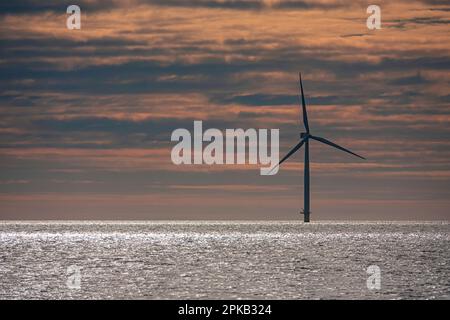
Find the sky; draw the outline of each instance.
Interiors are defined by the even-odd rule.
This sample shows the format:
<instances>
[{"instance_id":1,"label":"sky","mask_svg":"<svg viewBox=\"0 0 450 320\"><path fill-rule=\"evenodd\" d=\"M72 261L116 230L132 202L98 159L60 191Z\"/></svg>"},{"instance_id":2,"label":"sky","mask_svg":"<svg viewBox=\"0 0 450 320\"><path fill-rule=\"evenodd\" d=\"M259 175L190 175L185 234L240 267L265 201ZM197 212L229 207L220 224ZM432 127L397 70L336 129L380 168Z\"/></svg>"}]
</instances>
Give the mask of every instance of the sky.
<instances>
[{"instance_id":1,"label":"sky","mask_svg":"<svg viewBox=\"0 0 450 320\"><path fill-rule=\"evenodd\" d=\"M210 0L81 0L71 1L19 0L0 3L0 219L275 219L303 219L299 214L303 204L303 152L299 152L284 164L276 176L262 176L256 165L174 165L171 160L171 132L178 128L193 129L193 120L203 120L203 128L263 128L280 130L280 157L298 141L302 129L298 102L298 71L302 72L311 131L366 157L364 161L316 142L311 142L311 220L450 220L450 6L448 1L432 0L365 1L345 0L307 1ZM381 30L369 30L366 25L367 7L375 3L381 7ZM81 7L81 30L68 30L66 7L75 3Z\"/></svg>"}]
</instances>

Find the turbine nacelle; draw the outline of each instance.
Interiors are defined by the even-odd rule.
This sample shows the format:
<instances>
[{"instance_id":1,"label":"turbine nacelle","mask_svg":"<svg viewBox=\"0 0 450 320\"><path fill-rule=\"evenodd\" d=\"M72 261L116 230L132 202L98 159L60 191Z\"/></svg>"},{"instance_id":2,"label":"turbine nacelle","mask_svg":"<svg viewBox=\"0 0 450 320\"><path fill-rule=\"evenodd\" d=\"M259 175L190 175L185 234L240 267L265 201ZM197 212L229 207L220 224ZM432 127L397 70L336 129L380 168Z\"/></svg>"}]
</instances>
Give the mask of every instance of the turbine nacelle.
<instances>
[{"instance_id":1,"label":"turbine nacelle","mask_svg":"<svg viewBox=\"0 0 450 320\"><path fill-rule=\"evenodd\" d=\"M309 136L309 133L305 132L301 132L303 133L300 133L300 137L301 139L305 138Z\"/></svg>"}]
</instances>

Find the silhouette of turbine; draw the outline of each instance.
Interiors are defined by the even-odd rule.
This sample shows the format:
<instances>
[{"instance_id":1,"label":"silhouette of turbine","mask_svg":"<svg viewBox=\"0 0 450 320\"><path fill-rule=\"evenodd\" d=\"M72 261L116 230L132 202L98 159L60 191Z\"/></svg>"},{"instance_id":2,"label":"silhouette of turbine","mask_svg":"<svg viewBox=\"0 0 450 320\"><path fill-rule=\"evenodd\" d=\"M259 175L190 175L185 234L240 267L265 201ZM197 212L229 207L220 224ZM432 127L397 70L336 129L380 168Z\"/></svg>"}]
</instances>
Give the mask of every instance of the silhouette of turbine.
<instances>
[{"instance_id":1,"label":"silhouette of turbine","mask_svg":"<svg viewBox=\"0 0 450 320\"><path fill-rule=\"evenodd\" d=\"M310 222L310 177L309 154L309 140L312 139L333 147L348 153L365 160L365 158L359 155L324 138L316 136L311 135L309 127L305 100L301 76L301 73L299 73L299 78L301 94L301 101L304 127L306 131L300 134L300 140L279 162L273 169L280 165L292 155L296 152L305 144L304 176L304 207L303 211L304 217L304 222Z\"/></svg>"}]
</instances>

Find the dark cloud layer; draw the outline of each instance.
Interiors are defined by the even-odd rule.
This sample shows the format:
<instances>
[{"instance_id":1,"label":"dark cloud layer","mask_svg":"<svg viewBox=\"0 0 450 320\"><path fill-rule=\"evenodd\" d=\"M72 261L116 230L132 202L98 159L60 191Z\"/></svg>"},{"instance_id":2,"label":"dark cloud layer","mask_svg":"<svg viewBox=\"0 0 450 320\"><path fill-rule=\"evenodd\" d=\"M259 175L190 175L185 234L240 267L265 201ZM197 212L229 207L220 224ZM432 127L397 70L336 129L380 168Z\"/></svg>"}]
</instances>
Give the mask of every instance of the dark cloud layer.
<instances>
[{"instance_id":1,"label":"dark cloud layer","mask_svg":"<svg viewBox=\"0 0 450 320\"><path fill-rule=\"evenodd\" d=\"M267 2L262 0L172 0L136 0L126 3L121 3L120 1L108 0L93 1L87 0L80 0L75 3L84 10L94 11L103 10L110 10L114 8L129 8L130 6L147 5L153 5L167 7L202 8L215 9L249 10L276 9L331 9L351 4L351 2L327 2L307 1L301 0L297 1L293 0L271 2ZM44 11L60 11L65 10L70 3L48 0L19 0L12 2L2 2L0 5L0 11L4 14L15 14Z\"/></svg>"}]
</instances>

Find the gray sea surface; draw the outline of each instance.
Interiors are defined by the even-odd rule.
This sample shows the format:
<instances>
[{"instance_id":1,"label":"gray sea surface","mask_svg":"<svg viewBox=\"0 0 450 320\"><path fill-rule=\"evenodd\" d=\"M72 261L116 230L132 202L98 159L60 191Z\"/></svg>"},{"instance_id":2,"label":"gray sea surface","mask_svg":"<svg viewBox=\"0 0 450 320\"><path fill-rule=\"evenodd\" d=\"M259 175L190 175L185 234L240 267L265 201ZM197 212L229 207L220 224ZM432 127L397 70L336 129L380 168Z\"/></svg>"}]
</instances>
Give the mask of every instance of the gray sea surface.
<instances>
[{"instance_id":1,"label":"gray sea surface","mask_svg":"<svg viewBox=\"0 0 450 320\"><path fill-rule=\"evenodd\" d=\"M283 221L94 221L90 222L70 221L34 221L22 222L2 221L0 225L0 299L450 299L450 222L342 222L330 221L305 224L301 222ZM369 266L373 266L379 273L367 273Z\"/></svg>"}]
</instances>

